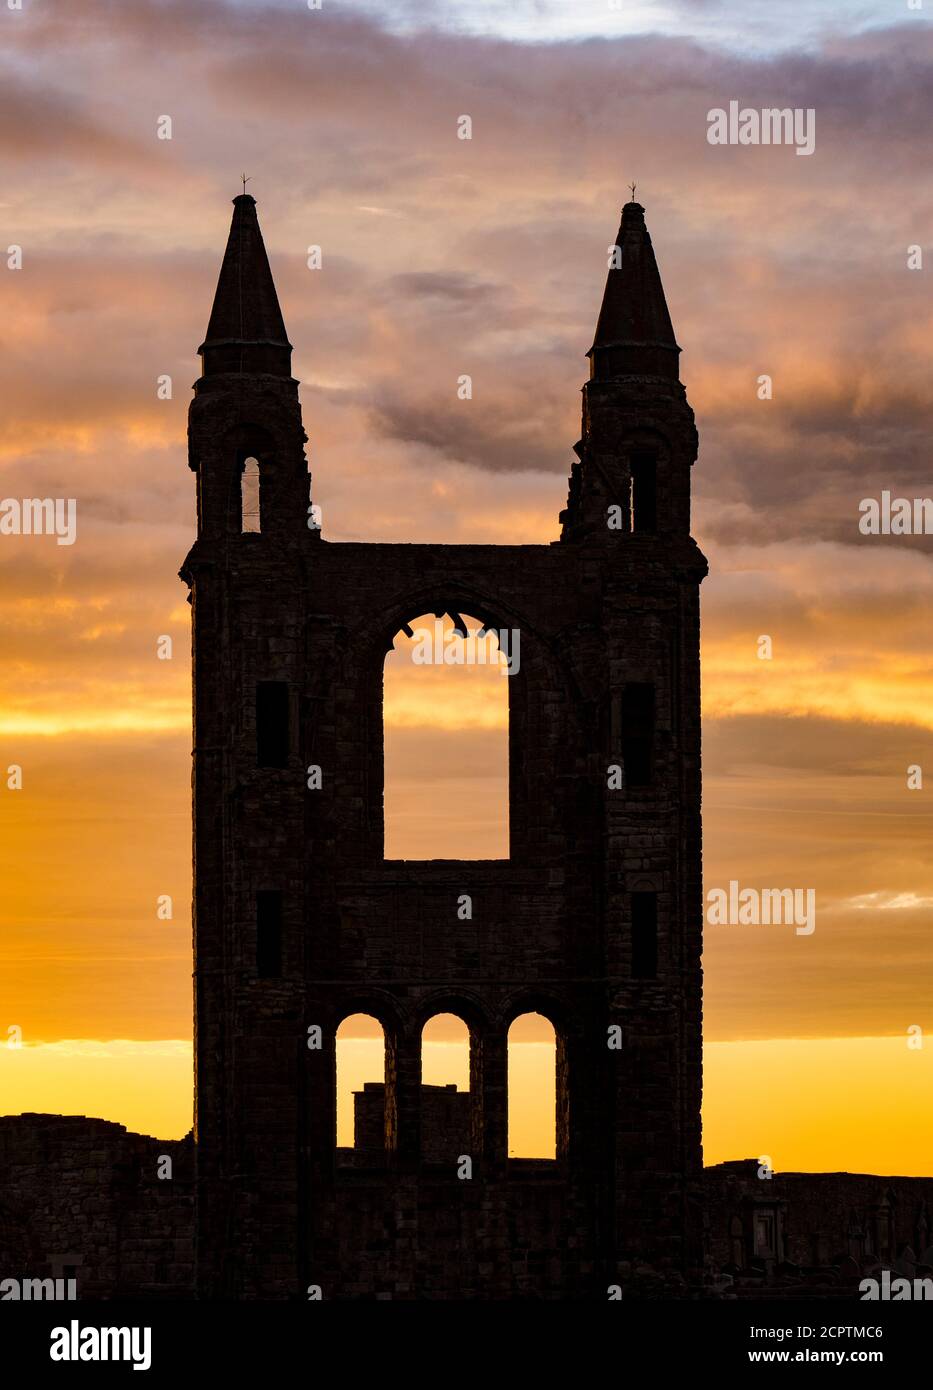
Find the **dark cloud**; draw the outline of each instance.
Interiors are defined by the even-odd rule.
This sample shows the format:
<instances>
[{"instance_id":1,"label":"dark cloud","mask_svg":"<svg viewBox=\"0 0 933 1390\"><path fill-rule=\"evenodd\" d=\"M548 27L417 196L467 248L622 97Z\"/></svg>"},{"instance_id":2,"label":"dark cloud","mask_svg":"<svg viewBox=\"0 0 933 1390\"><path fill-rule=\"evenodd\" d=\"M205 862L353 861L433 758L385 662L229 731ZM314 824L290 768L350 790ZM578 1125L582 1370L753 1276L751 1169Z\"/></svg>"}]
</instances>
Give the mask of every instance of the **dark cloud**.
<instances>
[{"instance_id":1,"label":"dark cloud","mask_svg":"<svg viewBox=\"0 0 933 1390\"><path fill-rule=\"evenodd\" d=\"M387 288L391 303L396 296L426 300L430 303L440 301L446 310L455 309L465 309L471 312L486 313L490 306L502 301L506 294L505 287L483 282L474 277L455 272L448 274L437 272L411 272L394 276L388 283Z\"/></svg>"}]
</instances>

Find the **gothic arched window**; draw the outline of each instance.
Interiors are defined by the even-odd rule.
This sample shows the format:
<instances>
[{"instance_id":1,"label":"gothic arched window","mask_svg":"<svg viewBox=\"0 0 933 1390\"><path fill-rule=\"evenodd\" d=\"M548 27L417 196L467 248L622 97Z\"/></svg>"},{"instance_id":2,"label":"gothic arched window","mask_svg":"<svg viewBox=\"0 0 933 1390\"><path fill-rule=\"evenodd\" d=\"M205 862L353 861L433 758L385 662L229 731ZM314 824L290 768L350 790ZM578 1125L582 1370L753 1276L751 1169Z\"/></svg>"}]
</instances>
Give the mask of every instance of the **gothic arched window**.
<instances>
[{"instance_id":1,"label":"gothic arched window","mask_svg":"<svg viewBox=\"0 0 933 1390\"><path fill-rule=\"evenodd\" d=\"M261 533L261 492L259 463L255 457L247 457L241 467L241 486L240 490L241 508L241 533Z\"/></svg>"}]
</instances>

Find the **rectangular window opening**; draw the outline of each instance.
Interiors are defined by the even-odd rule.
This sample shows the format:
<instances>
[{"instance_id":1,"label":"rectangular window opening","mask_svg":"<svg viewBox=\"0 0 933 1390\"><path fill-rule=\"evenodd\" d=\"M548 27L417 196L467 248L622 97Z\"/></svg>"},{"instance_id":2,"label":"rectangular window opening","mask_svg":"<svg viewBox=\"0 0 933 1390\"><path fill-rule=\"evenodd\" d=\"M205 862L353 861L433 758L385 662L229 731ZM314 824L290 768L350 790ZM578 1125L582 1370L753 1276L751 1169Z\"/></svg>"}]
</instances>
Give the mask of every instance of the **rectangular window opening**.
<instances>
[{"instance_id":1,"label":"rectangular window opening","mask_svg":"<svg viewBox=\"0 0 933 1390\"><path fill-rule=\"evenodd\" d=\"M653 755L655 712L655 690L652 683L630 683L625 686L622 703L622 748L627 788L651 785L653 773Z\"/></svg>"},{"instance_id":2,"label":"rectangular window opening","mask_svg":"<svg viewBox=\"0 0 933 1390\"><path fill-rule=\"evenodd\" d=\"M657 478L656 457L653 453L643 451L632 454L630 463L631 481L631 530L636 533L655 533L657 529Z\"/></svg>"},{"instance_id":3,"label":"rectangular window opening","mask_svg":"<svg viewBox=\"0 0 933 1390\"><path fill-rule=\"evenodd\" d=\"M439 602L437 610L412 617L400 626L386 655L384 668L382 766L374 759L373 788L382 780L384 855L386 860L507 860L510 855L510 774L516 762L521 787L520 751L510 733L510 693L526 656L522 632L453 608L444 612ZM404 712L416 709L430 711L430 755L422 729L412 726Z\"/></svg>"},{"instance_id":4,"label":"rectangular window opening","mask_svg":"<svg viewBox=\"0 0 933 1390\"><path fill-rule=\"evenodd\" d=\"M266 681L257 683L256 697L257 765L263 768L285 768L288 763L290 746L289 707L289 688L287 682Z\"/></svg>"},{"instance_id":5,"label":"rectangular window opening","mask_svg":"<svg viewBox=\"0 0 933 1390\"><path fill-rule=\"evenodd\" d=\"M652 891L639 891L631 893L632 952L632 973L634 978L647 979L656 978L658 957L657 910L657 894Z\"/></svg>"},{"instance_id":6,"label":"rectangular window opening","mask_svg":"<svg viewBox=\"0 0 933 1390\"><path fill-rule=\"evenodd\" d=\"M256 915L257 947L256 951L257 973L260 978L274 978L282 975L282 893L277 890L262 890L256 893Z\"/></svg>"}]
</instances>

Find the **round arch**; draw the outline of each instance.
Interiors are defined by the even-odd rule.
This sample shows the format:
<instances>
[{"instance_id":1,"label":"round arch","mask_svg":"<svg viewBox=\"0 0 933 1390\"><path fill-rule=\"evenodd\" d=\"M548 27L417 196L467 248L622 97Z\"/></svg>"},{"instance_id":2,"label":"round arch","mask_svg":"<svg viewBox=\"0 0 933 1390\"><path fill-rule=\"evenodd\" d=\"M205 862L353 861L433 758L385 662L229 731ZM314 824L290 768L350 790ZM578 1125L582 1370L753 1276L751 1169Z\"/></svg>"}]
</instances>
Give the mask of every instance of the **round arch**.
<instances>
[{"instance_id":1,"label":"round arch","mask_svg":"<svg viewBox=\"0 0 933 1390\"><path fill-rule=\"evenodd\" d=\"M336 1125L336 1142L339 1149L369 1153L376 1163L393 1145L395 1129L394 1068L391 1064L390 1035L385 1023L371 1008L346 1006L346 1000L332 1031ZM374 1038L339 1037L341 1028L354 1018L366 1018L378 1027L381 1036L378 1048L372 1046ZM376 1062L377 1053L381 1053L381 1067Z\"/></svg>"}]
</instances>

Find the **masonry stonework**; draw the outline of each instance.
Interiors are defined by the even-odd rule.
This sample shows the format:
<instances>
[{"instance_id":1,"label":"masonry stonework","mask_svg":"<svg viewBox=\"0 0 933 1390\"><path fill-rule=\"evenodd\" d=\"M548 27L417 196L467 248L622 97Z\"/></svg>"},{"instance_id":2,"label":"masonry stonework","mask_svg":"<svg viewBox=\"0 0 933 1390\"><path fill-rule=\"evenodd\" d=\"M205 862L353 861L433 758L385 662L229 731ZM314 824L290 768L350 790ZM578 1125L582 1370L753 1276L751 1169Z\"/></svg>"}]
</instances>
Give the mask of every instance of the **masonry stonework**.
<instances>
[{"instance_id":1,"label":"masonry stonework","mask_svg":"<svg viewBox=\"0 0 933 1390\"><path fill-rule=\"evenodd\" d=\"M196 1111L199 1296L298 1299L315 1283L326 1297L588 1297L644 1266L673 1290L699 1274L701 939L699 649L698 588L707 566L689 532L690 475L698 440L678 372L676 344L641 206L625 207L584 388L583 425L559 539L544 545L330 544L313 522L301 416L286 334L251 196L239 196L190 409L190 463L197 476L198 537L182 569L193 603L195 873ZM509 678L510 855L501 861L386 861L384 857L382 685L385 654L402 625L424 612L462 612L521 635L521 669ZM457 1013L471 1031L471 1179L429 1165L422 1131L421 1028L438 1011ZM558 1051L557 1158L541 1167L507 1159L507 1036L510 1022L526 1010L543 1013L555 1027ZM384 1027L387 1057L383 1152L367 1172L338 1163L335 1138L335 1035L342 1018L368 1012ZM239 503L246 459L259 463L261 528L244 534ZM272 708L280 755L259 758ZM308 789L307 767L321 767L321 788ZM472 898L472 920L457 915L462 894ZM307 1046L316 1027L324 1046Z\"/></svg>"},{"instance_id":2,"label":"masonry stonework","mask_svg":"<svg viewBox=\"0 0 933 1390\"><path fill-rule=\"evenodd\" d=\"M53 1297L52 1281L74 1279L78 1301L120 1298L189 1299L194 1296L194 1148L191 1137L169 1142L127 1132L121 1125L85 1117L25 1114L0 1118L0 1300ZM859 1282L889 1269L894 1277L933 1280L933 1178L882 1177L847 1173L779 1173L762 1180L757 1159L720 1164L703 1170L705 1277L687 1295L720 1299L860 1298ZM536 1193L536 1210L509 1248L517 1297L538 1298L542 1284L561 1274L574 1234L560 1224L562 1178L546 1160L511 1160L521 1188ZM347 1283L365 1297L397 1297L391 1290L373 1289L368 1261L394 1233L382 1192L382 1172L366 1146L336 1151L354 1201L347 1203L346 1249L353 1252ZM480 1259L490 1243L476 1228L481 1215L496 1221L509 1214L489 1193L479 1204L444 1205L451 1186L429 1157L421 1172L422 1205L449 1240L458 1233L467 1245L467 1259L492 1268L495 1260ZM453 1297L486 1297L473 1282L458 1293L452 1284L456 1265L439 1260L432 1272L438 1288ZM643 1297L663 1293L665 1281L642 1266L628 1286ZM376 1208L385 1222L371 1252L360 1240L376 1230ZM372 1109L379 1110L383 1099L370 1090ZM454 1113L468 1096L455 1091ZM171 1178L165 1177L164 1158L172 1158ZM594 1297L604 1300L608 1290L596 1288Z\"/></svg>"},{"instance_id":3,"label":"masonry stonework","mask_svg":"<svg viewBox=\"0 0 933 1390\"><path fill-rule=\"evenodd\" d=\"M78 1300L125 1297L172 1298L194 1296L194 1152L191 1136L172 1142L126 1132L122 1125L81 1116L23 1115L0 1117L0 1279L74 1279Z\"/></svg>"}]
</instances>

